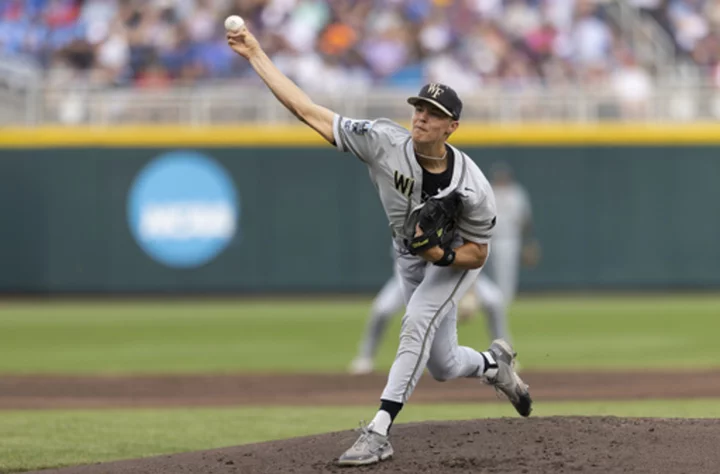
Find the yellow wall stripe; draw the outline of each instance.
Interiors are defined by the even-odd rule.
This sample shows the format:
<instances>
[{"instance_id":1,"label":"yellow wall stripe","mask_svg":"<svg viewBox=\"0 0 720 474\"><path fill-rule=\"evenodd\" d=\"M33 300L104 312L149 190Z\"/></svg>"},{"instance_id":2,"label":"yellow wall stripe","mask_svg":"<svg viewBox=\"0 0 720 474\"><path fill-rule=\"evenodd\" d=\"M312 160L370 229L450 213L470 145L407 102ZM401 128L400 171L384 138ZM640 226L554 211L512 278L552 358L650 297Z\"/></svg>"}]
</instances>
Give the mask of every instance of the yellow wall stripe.
<instances>
[{"instance_id":1,"label":"yellow wall stripe","mask_svg":"<svg viewBox=\"0 0 720 474\"><path fill-rule=\"evenodd\" d=\"M326 143L305 125L282 125L250 126L246 125L205 127L144 125L101 127L64 127L60 126L32 128L8 127L0 129L0 148L44 148L67 147L210 147L247 146L274 147L321 146ZM651 145L720 144L720 122L714 123L672 124L532 124L514 125L463 123L449 142L459 146L498 145L543 146L596 145Z\"/></svg>"}]
</instances>

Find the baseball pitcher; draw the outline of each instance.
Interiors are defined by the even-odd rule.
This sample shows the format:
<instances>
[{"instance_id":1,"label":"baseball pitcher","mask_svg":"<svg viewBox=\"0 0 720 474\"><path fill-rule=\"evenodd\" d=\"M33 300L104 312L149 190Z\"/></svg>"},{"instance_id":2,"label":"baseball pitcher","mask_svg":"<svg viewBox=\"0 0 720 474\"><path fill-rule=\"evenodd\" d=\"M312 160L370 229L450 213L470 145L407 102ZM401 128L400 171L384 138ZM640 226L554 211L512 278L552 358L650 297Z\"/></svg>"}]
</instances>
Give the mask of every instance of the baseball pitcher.
<instances>
[{"instance_id":1,"label":"baseball pitcher","mask_svg":"<svg viewBox=\"0 0 720 474\"><path fill-rule=\"evenodd\" d=\"M340 465L367 465L390 458L394 451L388 439L391 425L411 395L425 368L438 380L471 377L490 384L509 399L520 415L529 417L532 403L527 386L514 371L515 351L505 340L494 340L487 351L480 352L458 344L456 324L458 302L474 281L487 259L492 231L496 221L494 196L489 183L475 163L465 153L445 142L459 126L462 104L455 91L445 85L433 83L424 86L418 95L407 99L412 106L412 129L408 130L388 119L357 120L341 116L315 103L274 65L248 29L236 33L228 32L228 43L233 50L245 58L281 103L292 113L340 151L352 153L366 165L389 222L398 272L406 305L397 353L380 399L380 407L370 424L364 427L358 439L337 461Z\"/></svg>"}]
</instances>

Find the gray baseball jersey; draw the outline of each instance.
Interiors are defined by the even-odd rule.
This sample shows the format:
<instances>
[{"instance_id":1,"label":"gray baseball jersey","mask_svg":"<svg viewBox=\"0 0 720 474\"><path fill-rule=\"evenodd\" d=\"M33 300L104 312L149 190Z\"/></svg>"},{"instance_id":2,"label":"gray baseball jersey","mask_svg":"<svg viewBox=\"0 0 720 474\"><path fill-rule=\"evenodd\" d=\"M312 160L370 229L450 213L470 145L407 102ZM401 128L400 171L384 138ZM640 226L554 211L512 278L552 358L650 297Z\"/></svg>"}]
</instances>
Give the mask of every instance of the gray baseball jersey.
<instances>
[{"instance_id":1,"label":"gray baseball jersey","mask_svg":"<svg viewBox=\"0 0 720 474\"><path fill-rule=\"evenodd\" d=\"M408 217L422 207L421 196L422 169L415 158L410 132L398 124L388 119L378 119L373 121L349 119L336 115L334 119L334 135L336 145L340 151L352 153L368 166L370 177L377 189L394 237L399 243L404 239L412 239L415 229L407 228ZM451 146L456 159L450 186L436 195L442 196L456 189L462 196L464 212L458 224L459 235L466 240L478 243L488 243L494 226L496 213L494 195L488 180L476 164L461 151Z\"/></svg>"},{"instance_id":2,"label":"gray baseball jersey","mask_svg":"<svg viewBox=\"0 0 720 474\"><path fill-rule=\"evenodd\" d=\"M518 290L524 227L526 223L531 217L531 210L530 201L527 193L521 185L514 183L509 185L495 186L494 191L498 215L498 219L493 238L493 252L488 261L487 267L493 279L499 286L508 305L513 301Z\"/></svg>"},{"instance_id":3,"label":"gray baseball jersey","mask_svg":"<svg viewBox=\"0 0 720 474\"><path fill-rule=\"evenodd\" d=\"M410 217L422 207L422 185L423 171L416 159L409 130L385 118L372 121L350 119L335 115L334 120L334 140L339 150L353 153L367 165L371 179L377 189L393 234L397 274L400 279L407 311L403 317L399 346L381 399L402 403L408 400L426 367L438 381L461 377L481 377L485 369L485 356L472 348L459 346L457 335L457 305L480 273L480 269L468 270L452 267L440 267L428 263L418 256L413 256L403 248L403 240L412 238L414 234ZM473 161L458 149L451 146L454 158L453 173L448 186L438 192L437 197L457 190L463 198L463 212L458 224L459 236L475 243L488 243L495 223L495 204L493 191L484 175Z\"/></svg>"},{"instance_id":4,"label":"gray baseball jersey","mask_svg":"<svg viewBox=\"0 0 720 474\"><path fill-rule=\"evenodd\" d=\"M500 217L494 232L494 240L505 239L510 239L521 240L524 224L531 216L531 210L530 201L526 191L519 185L514 183L509 185L498 186L494 188L497 210Z\"/></svg>"}]
</instances>

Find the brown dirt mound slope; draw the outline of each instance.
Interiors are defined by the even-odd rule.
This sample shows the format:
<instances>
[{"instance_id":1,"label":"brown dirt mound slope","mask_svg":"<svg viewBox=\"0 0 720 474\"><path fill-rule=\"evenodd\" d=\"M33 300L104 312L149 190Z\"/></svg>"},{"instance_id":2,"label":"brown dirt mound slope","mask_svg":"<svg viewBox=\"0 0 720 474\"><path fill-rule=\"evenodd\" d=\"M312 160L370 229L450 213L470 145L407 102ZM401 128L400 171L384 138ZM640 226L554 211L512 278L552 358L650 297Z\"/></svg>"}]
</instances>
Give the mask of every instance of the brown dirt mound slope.
<instances>
[{"instance_id":1,"label":"brown dirt mound slope","mask_svg":"<svg viewBox=\"0 0 720 474\"><path fill-rule=\"evenodd\" d=\"M530 474L587 473L683 473L702 474L717 473L720 459L717 441L720 437L720 425L713 420L667 419L625 419L609 417L552 417L546 418L478 420L457 422L416 423L395 426L392 441L396 452L395 457L376 466L359 468L341 468L334 465L336 457L355 441L357 433L349 431L207 451L92 465L42 472L88 474L161 474L192 473L215 474L338 473L361 472L386 473L526 473Z\"/></svg>"},{"instance_id":2,"label":"brown dirt mound slope","mask_svg":"<svg viewBox=\"0 0 720 474\"><path fill-rule=\"evenodd\" d=\"M340 374L314 375L256 375L67 376L0 376L0 409L86 408L131 407L271 405L333 405L376 404L387 378L386 373L357 377ZM652 372L522 372L522 377L530 386L535 401L603 399L682 398L720 397L720 370L708 371ZM481 385L477 380L465 379L440 383L425 375L413 395L412 403L497 401L495 392Z\"/></svg>"}]
</instances>

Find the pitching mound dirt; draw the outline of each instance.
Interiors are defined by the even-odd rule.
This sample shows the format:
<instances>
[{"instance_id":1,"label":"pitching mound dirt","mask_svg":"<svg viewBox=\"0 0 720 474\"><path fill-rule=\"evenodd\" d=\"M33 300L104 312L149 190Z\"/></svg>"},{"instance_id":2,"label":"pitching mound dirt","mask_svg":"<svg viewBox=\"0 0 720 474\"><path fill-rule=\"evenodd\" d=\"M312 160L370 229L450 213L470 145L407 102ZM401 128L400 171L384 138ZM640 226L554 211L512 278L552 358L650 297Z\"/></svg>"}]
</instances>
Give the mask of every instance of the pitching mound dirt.
<instances>
[{"instance_id":1,"label":"pitching mound dirt","mask_svg":"<svg viewBox=\"0 0 720 474\"><path fill-rule=\"evenodd\" d=\"M517 418L452 422L416 423L395 426L392 442L395 449L395 457L376 466L357 468L342 468L335 465L333 460L356 440L357 433L349 431L207 451L84 466L41 472L46 473L110 474L245 473L249 474L306 473L343 473L362 472L385 473L500 473L509 474L576 473L681 473L704 474L717 473L720 459L717 441L720 437L720 424L713 420L669 419L628 419L608 417L562 417L532 418L526 419Z\"/></svg>"}]
</instances>

